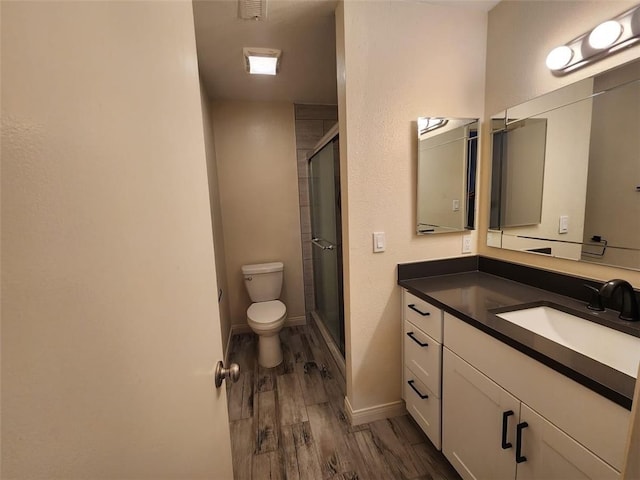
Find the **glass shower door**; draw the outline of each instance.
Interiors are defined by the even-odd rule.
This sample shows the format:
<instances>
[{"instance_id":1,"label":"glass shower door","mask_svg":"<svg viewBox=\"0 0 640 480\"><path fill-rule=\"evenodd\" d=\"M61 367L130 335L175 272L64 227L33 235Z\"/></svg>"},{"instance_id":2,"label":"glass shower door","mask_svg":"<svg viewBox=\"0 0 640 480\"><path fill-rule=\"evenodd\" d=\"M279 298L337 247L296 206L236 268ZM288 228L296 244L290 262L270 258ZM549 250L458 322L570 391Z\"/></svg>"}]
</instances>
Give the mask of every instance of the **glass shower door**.
<instances>
[{"instance_id":1,"label":"glass shower door","mask_svg":"<svg viewBox=\"0 0 640 480\"><path fill-rule=\"evenodd\" d=\"M340 211L339 162L338 140L336 136L310 159L310 187L314 280L316 312L344 356L344 342L342 276L341 225Z\"/></svg>"}]
</instances>

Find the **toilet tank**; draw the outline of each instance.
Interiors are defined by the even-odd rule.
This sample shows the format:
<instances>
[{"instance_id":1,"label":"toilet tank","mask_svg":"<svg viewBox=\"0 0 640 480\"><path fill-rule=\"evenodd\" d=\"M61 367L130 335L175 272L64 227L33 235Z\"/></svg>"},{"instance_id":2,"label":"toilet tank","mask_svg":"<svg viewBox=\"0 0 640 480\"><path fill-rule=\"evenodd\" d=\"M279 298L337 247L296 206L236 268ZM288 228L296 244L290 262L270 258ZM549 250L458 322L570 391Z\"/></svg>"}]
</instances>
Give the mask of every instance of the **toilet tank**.
<instances>
[{"instance_id":1,"label":"toilet tank","mask_svg":"<svg viewBox=\"0 0 640 480\"><path fill-rule=\"evenodd\" d=\"M263 302L278 299L280 295L283 281L283 272L284 266L282 262L273 262L260 264L246 265L242 266L242 271L246 288L252 302Z\"/></svg>"}]
</instances>

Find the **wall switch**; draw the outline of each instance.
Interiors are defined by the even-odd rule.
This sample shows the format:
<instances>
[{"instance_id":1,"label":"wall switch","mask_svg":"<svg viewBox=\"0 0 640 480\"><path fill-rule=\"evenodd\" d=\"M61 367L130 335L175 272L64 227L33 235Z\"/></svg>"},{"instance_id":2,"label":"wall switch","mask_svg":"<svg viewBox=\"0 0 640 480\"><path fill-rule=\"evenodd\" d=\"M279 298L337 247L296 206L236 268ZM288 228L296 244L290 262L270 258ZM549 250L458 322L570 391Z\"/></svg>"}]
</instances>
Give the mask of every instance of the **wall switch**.
<instances>
[{"instance_id":1,"label":"wall switch","mask_svg":"<svg viewBox=\"0 0 640 480\"><path fill-rule=\"evenodd\" d=\"M376 253L380 252L384 252L386 247L385 233L383 232L373 232L373 252Z\"/></svg>"},{"instance_id":2,"label":"wall switch","mask_svg":"<svg viewBox=\"0 0 640 480\"><path fill-rule=\"evenodd\" d=\"M569 217L565 215L563 215L559 217L559 227L558 232L559 234L563 234L568 233L568 227Z\"/></svg>"},{"instance_id":3,"label":"wall switch","mask_svg":"<svg viewBox=\"0 0 640 480\"><path fill-rule=\"evenodd\" d=\"M462 253L471 253L472 251L472 236L470 235L463 235L462 238Z\"/></svg>"},{"instance_id":4,"label":"wall switch","mask_svg":"<svg viewBox=\"0 0 640 480\"><path fill-rule=\"evenodd\" d=\"M460 203L458 199L454 199L452 202L452 211L459 211L460 205Z\"/></svg>"}]
</instances>

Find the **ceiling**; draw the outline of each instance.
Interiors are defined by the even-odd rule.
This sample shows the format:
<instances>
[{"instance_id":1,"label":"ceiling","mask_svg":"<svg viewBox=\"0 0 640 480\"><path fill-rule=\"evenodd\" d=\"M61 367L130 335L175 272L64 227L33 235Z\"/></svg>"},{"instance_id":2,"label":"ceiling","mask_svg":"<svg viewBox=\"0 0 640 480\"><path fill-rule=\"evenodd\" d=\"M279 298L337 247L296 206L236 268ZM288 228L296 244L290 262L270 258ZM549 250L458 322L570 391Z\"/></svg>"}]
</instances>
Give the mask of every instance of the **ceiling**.
<instances>
[{"instance_id":1,"label":"ceiling","mask_svg":"<svg viewBox=\"0 0 640 480\"><path fill-rule=\"evenodd\" d=\"M335 48L335 21L334 16L337 0L267 0L267 15L265 20L243 20L238 17L238 0L193 0L199 68L209 97L216 100L279 101L313 104L337 104ZM277 76L259 75L249 75L244 69L243 47L261 47L282 49L280 70ZM497 4L497 0L403 0L467 8L477 8L487 11ZM349 1L377 1L373 0L344 0Z\"/></svg>"},{"instance_id":2,"label":"ceiling","mask_svg":"<svg viewBox=\"0 0 640 480\"><path fill-rule=\"evenodd\" d=\"M334 11L338 0L267 0L267 16L265 20L245 20L238 18L238 0L194 0L195 28L200 71L208 94L211 99L264 101L285 101L295 103L326 104L337 104L335 49L335 26ZM276 48L282 50L280 70L277 76L259 75L249 75L244 69L243 47L257 47Z\"/></svg>"}]
</instances>

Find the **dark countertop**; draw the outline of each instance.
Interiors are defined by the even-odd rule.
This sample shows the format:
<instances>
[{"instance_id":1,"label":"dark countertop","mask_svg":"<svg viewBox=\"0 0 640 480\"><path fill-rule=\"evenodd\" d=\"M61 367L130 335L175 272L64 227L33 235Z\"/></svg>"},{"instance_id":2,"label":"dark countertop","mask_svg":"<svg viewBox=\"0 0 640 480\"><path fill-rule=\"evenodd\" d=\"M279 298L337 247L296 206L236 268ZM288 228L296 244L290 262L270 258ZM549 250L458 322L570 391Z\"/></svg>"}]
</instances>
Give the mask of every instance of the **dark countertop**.
<instances>
[{"instance_id":1,"label":"dark countertop","mask_svg":"<svg viewBox=\"0 0 640 480\"><path fill-rule=\"evenodd\" d=\"M495 315L497 309L541 302L551 304L570 313L606 326L640 337L640 324L619 320L615 311L596 312L586 309L586 302L531 286L482 271L470 271L417 278L398 279L398 284L417 296L496 338L630 410L632 402L635 383L634 378L516 325Z\"/></svg>"}]
</instances>

